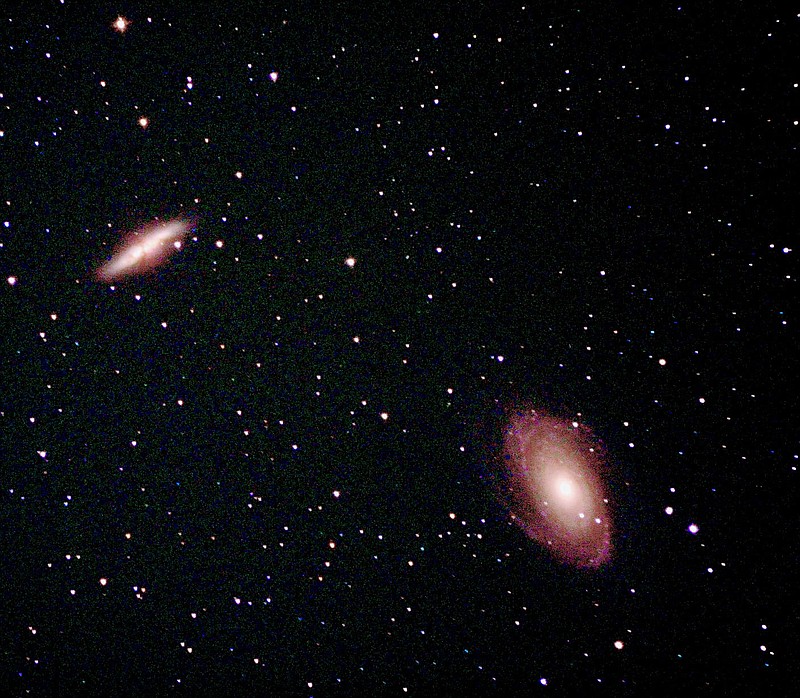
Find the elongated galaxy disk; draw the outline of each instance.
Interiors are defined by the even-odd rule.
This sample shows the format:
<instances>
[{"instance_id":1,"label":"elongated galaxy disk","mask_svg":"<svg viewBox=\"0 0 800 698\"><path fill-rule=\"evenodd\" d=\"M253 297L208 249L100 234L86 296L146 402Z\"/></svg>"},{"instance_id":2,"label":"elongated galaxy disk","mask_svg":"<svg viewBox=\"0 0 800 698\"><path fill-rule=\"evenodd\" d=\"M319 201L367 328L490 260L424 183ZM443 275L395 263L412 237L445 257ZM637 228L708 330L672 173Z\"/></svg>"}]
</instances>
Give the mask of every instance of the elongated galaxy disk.
<instances>
[{"instance_id":1,"label":"elongated galaxy disk","mask_svg":"<svg viewBox=\"0 0 800 698\"><path fill-rule=\"evenodd\" d=\"M136 233L130 236L110 260L97 270L97 277L102 280L109 281L117 280L126 276L143 272L153 268L165 260L169 254L179 248L188 226L184 221L173 221L168 223L158 224L144 231Z\"/></svg>"},{"instance_id":2,"label":"elongated galaxy disk","mask_svg":"<svg viewBox=\"0 0 800 698\"><path fill-rule=\"evenodd\" d=\"M601 449L592 439L590 431L579 423L561 420L531 410L514 412L504 433L505 495L513 520L534 540L543 546L558 560L582 568L597 568L610 559L612 548L610 509L600 472L602 465Z\"/></svg>"}]
</instances>

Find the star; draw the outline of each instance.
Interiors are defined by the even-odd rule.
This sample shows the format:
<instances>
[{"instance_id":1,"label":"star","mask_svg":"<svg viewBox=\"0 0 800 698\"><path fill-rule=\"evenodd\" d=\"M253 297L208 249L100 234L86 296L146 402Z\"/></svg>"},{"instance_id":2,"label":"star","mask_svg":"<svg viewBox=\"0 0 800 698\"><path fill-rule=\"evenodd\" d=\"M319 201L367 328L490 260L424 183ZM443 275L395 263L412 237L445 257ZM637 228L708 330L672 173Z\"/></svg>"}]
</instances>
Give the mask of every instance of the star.
<instances>
[{"instance_id":1,"label":"star","mask_svg":"<svg viewBox=\"0 0 800 698\"><path fill-rule=\"evenodd\" d=\"M117 32L121 33L125 33L130 23L125 17L119 16L113 23L113 27Z\"/></svg>"}]
</instances>

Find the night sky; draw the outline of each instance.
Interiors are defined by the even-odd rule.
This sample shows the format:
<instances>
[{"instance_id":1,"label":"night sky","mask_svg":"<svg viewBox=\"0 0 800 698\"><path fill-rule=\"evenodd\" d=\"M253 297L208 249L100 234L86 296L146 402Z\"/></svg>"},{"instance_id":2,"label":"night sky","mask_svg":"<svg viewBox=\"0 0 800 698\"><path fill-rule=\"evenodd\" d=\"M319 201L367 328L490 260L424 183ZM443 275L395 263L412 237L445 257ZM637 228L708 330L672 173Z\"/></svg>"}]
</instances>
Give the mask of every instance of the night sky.
<instances>
[{"instance_id":1,"label":"night sky","mask_svg":"<svg viewBox=\"0 0 800 698\"><path fill-rule=\"evenodd\" d=\"M0 17L0 357L0 695L19 696L655 695L791 695L783 681L800 678L798 402L797 268L798 15L768 3L493 3L284 2L243 10L192 3L89 3L60 0L8 11ZM518 520L505 435L515 419L566 425L592 446L591 476L603 493L612 539L607 559L589 568L559 556ZM113 279L100 272L125 244L166 228L179 248Z\"/></svg>"}]
</instances>

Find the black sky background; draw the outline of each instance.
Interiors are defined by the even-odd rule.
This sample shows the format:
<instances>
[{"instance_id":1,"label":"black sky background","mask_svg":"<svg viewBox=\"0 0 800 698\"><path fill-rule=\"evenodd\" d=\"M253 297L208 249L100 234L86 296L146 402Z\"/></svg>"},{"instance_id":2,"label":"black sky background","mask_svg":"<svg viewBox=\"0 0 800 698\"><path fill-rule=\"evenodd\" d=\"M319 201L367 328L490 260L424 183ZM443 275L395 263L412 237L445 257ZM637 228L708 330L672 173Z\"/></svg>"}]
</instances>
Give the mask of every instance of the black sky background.
<instances>
[{"instance_id":1,"label":"black sky background","mask_svg":"<svg viewBox=\"0 0 800 698\"><path fill-rule=\"evenodd\" d=\"M797 428L795 306L797 17L770 4L712 3L653 6L460 3L456 5L293 3L234 9L67 3L4 11L0 59L2 346L0 573L0 686L8 695L534 695L652 695L655 689L699 695L791 695L784 682L797 674ZM606 481L614 511L614 560L594 573L562 567L512 524L496 492L502 427L509 410L525 405L592 426L607 455ZM191 222L185 247L154 272L108 285L92 277L123 237L142 226L176 218ZM122 35L111 26L118 15L132 22Z\"/></svg>"}]
</instances>

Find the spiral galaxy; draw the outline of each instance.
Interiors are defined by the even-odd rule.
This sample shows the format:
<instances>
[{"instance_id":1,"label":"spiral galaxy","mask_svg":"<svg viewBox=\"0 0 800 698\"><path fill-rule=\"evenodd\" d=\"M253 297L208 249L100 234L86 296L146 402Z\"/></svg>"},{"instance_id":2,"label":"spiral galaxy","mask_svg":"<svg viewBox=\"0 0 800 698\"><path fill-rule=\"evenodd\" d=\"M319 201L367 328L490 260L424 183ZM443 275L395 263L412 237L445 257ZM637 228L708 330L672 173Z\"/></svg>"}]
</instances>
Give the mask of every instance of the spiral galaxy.
<instances>
[{"instance_id":1,"label":"spiral galaxy","mask_svg":"<svg viewBox=\"0 0 800 698\"><path fill-rule=\"evenodd\" d=\"M547 549L557 560L583 568L597 568L611 558L611 532L610 509L599 470L602 465L601 451L586 428L579 423L561 420L530 410L515 413L509 422L504 435L505 495L512 518L529 536Z\"/></svg>"}]
</instances>

